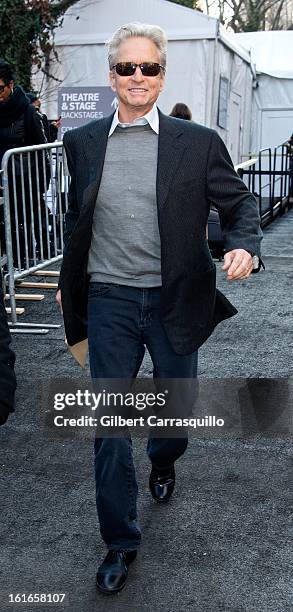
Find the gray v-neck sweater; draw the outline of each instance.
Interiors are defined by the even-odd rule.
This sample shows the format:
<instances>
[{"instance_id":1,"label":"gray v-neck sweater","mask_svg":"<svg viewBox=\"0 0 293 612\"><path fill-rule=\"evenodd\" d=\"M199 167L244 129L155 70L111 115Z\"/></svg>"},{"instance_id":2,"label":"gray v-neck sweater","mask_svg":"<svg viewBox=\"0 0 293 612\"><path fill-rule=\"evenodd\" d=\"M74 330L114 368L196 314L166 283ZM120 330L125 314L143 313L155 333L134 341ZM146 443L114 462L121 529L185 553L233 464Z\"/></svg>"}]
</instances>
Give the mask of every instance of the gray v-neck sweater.
<instances>
[{"instance_id":1,"label":"gray v-neck sweater","mask_svg":"<svg viewBox=\"0 0 293 612\"><path fill-rule=\"evenodd\" d=\"M88 270L92 281L109 282L138 287L161 286L161 253L157 211L156 184L158 136L148 124L123 128L118 126L108 140L101 182L94 213L91 244L89 253Z\"/></svg>"}]
</instances>

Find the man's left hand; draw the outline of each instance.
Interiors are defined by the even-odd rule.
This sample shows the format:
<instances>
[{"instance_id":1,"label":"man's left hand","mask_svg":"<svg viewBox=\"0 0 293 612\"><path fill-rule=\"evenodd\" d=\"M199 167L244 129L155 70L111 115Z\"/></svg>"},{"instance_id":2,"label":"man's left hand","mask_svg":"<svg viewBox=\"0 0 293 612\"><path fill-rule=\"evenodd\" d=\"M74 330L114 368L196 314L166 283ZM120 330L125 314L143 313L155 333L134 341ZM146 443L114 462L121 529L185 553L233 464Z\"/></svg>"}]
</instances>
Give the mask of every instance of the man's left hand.
<instances>
[{"instance_id":1,"label":"man's left hand","mask_svg":"<svg viewBox=\"0 0 293 612\"><path fill-rule=\"evenodd\" d=\"M234 249L234 250L227 252L224 257L224 265L222 266L222 270L227 271L227 280L232 280L247 279L250 275L253 269L253 262L252 257L250 253L243 249Z\"/></svg>"}]
</instances>

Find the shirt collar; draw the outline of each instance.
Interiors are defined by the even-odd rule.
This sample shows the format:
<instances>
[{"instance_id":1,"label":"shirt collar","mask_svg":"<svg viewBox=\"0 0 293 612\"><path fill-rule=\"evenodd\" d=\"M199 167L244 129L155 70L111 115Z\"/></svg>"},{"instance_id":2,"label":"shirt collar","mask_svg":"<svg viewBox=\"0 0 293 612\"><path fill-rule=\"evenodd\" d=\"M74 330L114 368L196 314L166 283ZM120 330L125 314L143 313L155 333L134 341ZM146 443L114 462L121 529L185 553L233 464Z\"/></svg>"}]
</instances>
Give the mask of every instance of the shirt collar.
<instances>
[{"instance_id":1,"label":"shirt collar","mask_svg":"<svg viewBox=\"0 0 293 612\"><path fill-rule=\"evenodd\" d=\"M118 118L119 106L115 111L112 122L109 132L108 137L112 135L118 125L123 128L124 127L130 127L140 125L144 125L149 124L152 130L157 134L159 134L159 118L158 109L155 103L151 110L145 115L136 119L131 123L121 123Z\"/></svg>"}]
</instances>

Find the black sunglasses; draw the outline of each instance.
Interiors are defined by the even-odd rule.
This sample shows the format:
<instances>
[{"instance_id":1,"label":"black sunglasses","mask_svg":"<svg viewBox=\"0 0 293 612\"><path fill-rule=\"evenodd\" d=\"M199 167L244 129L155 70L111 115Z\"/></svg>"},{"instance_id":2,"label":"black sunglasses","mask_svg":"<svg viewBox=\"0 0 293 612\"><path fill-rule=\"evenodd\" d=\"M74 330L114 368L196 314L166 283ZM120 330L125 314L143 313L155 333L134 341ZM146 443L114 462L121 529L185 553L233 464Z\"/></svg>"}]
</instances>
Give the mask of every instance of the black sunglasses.
<instances>
[{"instance_id":1,"label":"black sunglasses","mask_svg":"<svg viewBox=\"0 0 293 612\"><path fill-rule=\"evenodd\" d=\"M143 75L144 76L152 77L158 75L161 70L165 71L164 67L157 63L151 62L145 62L138 64L131 62L120 62L112 66L111 70L115 69L117 74L120 76L130 76L134 75L134 74L138 65Z\"/></svg>"}]
</instances>

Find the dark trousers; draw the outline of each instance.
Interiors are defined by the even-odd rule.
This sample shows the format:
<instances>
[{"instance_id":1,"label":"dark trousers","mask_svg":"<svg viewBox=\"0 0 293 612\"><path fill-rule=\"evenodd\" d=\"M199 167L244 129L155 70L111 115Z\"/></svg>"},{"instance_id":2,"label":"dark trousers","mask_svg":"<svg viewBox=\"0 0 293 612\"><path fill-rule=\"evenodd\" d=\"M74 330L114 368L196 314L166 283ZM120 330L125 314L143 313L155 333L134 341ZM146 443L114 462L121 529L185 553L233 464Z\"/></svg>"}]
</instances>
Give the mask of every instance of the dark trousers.
<instances>
[{"instance_id":1,"label":"dark trousers","mask_svg":"<svg viewBox=\"0 0 293 612\"><path fill-rule=\"evenodd\" d=\"M146 345L153 363L153 377L160 379L196 378L197 364L197 352L186 356L179 356L173 351L161 322L160 313L160 304L161 288L144 289L106 283L91 283L89 288L88 311L88 331L91 378L133 379L137 374L143 359ZM137 519L136 503L138 490L135 475L130 434L119 437L95 437L95 460L96 502L102 536L108 548L131 550L138 548L141 538L141 533ZM183 454L187 446L188 441L187 436L166 438L148 437L147 454L153 466L159 470L165 471Z\"/></svg>"}]
</instances>

